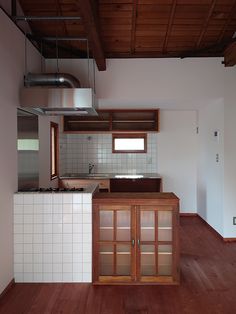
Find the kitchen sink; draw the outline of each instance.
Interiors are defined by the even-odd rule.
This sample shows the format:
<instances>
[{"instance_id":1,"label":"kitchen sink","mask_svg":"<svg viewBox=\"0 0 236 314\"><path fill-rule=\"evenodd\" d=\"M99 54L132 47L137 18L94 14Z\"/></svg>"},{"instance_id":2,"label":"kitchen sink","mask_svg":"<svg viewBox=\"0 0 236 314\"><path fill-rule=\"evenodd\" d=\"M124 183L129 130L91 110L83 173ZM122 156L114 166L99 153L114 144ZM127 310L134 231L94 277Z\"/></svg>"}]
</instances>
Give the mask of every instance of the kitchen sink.
<instances>
[{"instance_id":1,"label":"kitchen sink","mask_svg":"<svg viewBox=\"0 0 236 314\"><path fill-rule=\"evenodd\" d=\"M92 174L84 173L69 173L64 175L63 176L63 177L78 178L88 178L92 177L96 178L97 177L101 178L102 176L102 178L105 177L103 178L109 177L109 174L99 173L90 173Z\"/></svg>"},{"instance_id":2,"label":"kitchen sink","mask_svg":"<svg viewBox=\"0 0 236 314\"><path fill-rule=\"evenodd\" d=\"M106 174L95 173L91 174L86 174L87 177L107 177L110 175Z\"/></svg>"}]
</instances>

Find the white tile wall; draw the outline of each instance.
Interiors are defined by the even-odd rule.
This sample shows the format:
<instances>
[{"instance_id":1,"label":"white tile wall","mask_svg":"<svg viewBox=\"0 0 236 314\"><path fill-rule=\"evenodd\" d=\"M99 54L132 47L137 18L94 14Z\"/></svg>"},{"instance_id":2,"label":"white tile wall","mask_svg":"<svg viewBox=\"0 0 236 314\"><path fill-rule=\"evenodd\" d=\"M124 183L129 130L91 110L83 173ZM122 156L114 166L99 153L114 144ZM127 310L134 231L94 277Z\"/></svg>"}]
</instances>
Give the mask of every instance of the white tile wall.
<instances>
[{"instance_id":1,"label":"white tile wall","mask_svg":"<svg viewBox=\"0 0 236 314\"><path fill-rule=\"evenodd\" d=\"M29 194L14 194L14 274L16 282L92 282L92 196L90 193L78 194L62 194L44 193L40 194L33 193Z\"/></svg>"},{"instance_id":2,"label":"white tile wall","mask_svg":"<svg viewBox=\"0 0 236 314\"><path fill-rule=\"evenodd\" d=\"M71 172L78 173L88 173L88 163L95 164L95 172L122 173L150 173L157 172L157 133L148 133L147 140L147 153L143 154L130 153L126 154L112 153L112 134L66 134L60 133L60 174Z\"/></svg>"}]
</instances>

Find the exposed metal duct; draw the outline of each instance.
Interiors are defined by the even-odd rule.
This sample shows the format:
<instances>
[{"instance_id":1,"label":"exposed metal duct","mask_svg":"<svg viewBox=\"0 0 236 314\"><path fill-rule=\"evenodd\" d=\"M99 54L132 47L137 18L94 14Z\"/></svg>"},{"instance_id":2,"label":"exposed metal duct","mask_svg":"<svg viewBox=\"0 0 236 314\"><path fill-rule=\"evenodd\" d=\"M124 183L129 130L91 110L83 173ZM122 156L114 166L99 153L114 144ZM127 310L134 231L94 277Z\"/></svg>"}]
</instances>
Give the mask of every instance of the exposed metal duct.
<instances>
[{"instance_id":1,"label":"exposed metal duct","mask_svg":"<svg viewBox=\"0 0 236 314\"><path fill-rule=\"evenodd\" d=\"M25 77L24 81L25 87L21 89L20 96L21 107L31 112L44 115L97 115L96 109L97 103L95 96L91 88L81 88L79 80L74 77L73 75L65 73L28 73Z\"/></svg>"},{"instance_id":2,"label":"exposed metal duct","mask_svg":"<svg viewBox=\"0 0 236 314\"><path fill-rule=\"evenodd\" d=\"M24 83L26 87L38 86L43 87L41 86L52 87L63 87L80 88L81 86L79 80L74 77L73 75L65 73L29 73L25 76L24 81Z\"/></svg>"},{"instance_id":3,"label":"exposed metal duct","mask_svg":"<svg viewBox=\"0 0 236 314\"><path fill-rule=\"evenodd\" d=\"M20 99L21 107L28 111L42 115L97 115L96 109L97 103L95 96L91 88L71 88L31 87L24 87L20 93Z\"/></svg>"}]
</instances>

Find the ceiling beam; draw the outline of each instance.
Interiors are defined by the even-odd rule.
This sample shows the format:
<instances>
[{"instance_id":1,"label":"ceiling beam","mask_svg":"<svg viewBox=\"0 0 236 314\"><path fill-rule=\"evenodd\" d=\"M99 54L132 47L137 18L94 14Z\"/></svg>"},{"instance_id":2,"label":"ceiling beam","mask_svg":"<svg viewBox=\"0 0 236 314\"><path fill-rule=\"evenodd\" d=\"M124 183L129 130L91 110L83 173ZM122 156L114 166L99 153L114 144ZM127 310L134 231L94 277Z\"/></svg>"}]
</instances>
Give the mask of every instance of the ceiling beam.
<instances>
[{"instance_id":1,"label":"ceiling beam","mask_svg":"<svg viewBox=\"0 0 236 314\"><path fill-rule=\"evenodd\" d=\"M226 49L224 53L224 64L227 68L228 67L236 65L236 42L234 42L230 44Z\"/></svg>"},{"instance_id":2,"label":"ceiling beam","mask_svg":"<svg viewBox=\"0 0 236 314\"><path fill-rule=\"evenodd\" d=\"M132 22L131 39L131 54L134 53L135 53L135 43L136 27L137 10L137 0L133 0L132 18Z\"/></svg>"},{"instance_id":3,"label":"ceiling beam","mask_svg":"<svg viewBox=\"0 0 236 314\"><path fill-rule=\"evenodd\" d=\"M228 26L232 19L234 12L235 14L236 6L236 0L235 0L227 17L226 23L225 23L223 28L218 39L218 43L221 42L221 41L224 37L225 32Z\"/></svg>"},{"instance_id":4,"label":"ceiling beam","mask_svg":"<svg viewBox=\"0 0 236 314\"><path fill-rule=\"evenodd\" d=\"M100 37L99 30L99 24L98 20L97 11L95 8L95 5L92 0L79 0L75 2L78 6L78 8L81 12L83 17L84 25L88 35L89 42L90 42L92 46L93 56L96 62L99 71L105 71L106 69L106 62L104 53Z\"/></svg>"},{"instance_id":5,"label":"ceiling beam","mask_svg":"<svg viewBox=\"0 0 236 314\"><path fill-rule=\"evenodd\" d=\"M202 40L206 32L208 25L209 22L215 7L217 0L212 0L210 7L203 26L199 37L196 45L197 48L201 46Z\"/></svg>"},{"instance_id":6,"label":"ceiling beam","mask_svg":"<svg viewBox=\"0 0 236 314\"><path fill-rule=\"evenodd\" d=\"M169 18L167 29L165 36L164 43L163 41L162 53L164 54L168 51L166 51L168 43L169 37L172 27L175 14L177 4L177 0L173 0L172 5L171 12Z\"/></svg>"},{"instance_id":7,"label":"ceiling beam","mask_svg":"<svg viewBox=\"0 0 236 314\"><path fill-rule=\"evenodd\" d=\"M194 51L190 51L185 53L179 52L167 52L164 56L162 52L136 52L133 54L126 52L106 53L106 57L109 58L181 58L179 59L194 57L212 57L212 53L211 51L200 49L202 50L197 52ZM220 52L214 52L214 57L222 57L222 51L218 51Z\"/></svg>"}]
</instances>

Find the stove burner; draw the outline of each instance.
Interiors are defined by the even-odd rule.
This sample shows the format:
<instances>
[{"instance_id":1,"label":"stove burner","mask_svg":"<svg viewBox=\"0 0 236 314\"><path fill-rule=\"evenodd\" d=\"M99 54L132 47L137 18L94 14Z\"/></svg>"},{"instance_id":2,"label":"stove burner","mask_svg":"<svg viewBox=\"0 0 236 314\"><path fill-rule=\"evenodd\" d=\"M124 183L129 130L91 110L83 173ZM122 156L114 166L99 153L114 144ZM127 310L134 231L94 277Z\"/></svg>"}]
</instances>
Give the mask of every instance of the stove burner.
<instances>
[{"instance_id":1,"label":"stove burner","mask_svg":"<svg viewBox=\"0 0 236 314\"><path fill-rule=\"evenodd\" d=\"M76 187L70 188L53 188L49 187L51 188L39 188L23 189L19 190L19 192L80 192L84 191L84 188L74 188Z\"/></svg>"}]
</instances>

